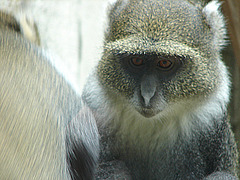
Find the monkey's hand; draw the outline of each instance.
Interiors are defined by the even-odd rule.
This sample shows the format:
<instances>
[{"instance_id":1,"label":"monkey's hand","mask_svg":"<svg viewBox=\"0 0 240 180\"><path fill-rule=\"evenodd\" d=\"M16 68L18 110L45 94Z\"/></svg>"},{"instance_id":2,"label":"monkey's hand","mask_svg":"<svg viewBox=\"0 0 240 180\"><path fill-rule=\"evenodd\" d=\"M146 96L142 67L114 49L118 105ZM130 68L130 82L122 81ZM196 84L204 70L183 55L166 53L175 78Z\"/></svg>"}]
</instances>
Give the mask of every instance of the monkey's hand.
<instances>
[{"instance_id":1,"label":"monkey's hand","mask_svg":"<svg viewBox=\"0 0 240 180\"><path fill-rule=\"evenodd\" d=\"M102 179L109 180L130 180L132 179L128 170L124 162L116 160L114 161L103 162L99 163L99 164L96 175L95 174L95 179L98 180Z\"/></svg>"}]
</instances>

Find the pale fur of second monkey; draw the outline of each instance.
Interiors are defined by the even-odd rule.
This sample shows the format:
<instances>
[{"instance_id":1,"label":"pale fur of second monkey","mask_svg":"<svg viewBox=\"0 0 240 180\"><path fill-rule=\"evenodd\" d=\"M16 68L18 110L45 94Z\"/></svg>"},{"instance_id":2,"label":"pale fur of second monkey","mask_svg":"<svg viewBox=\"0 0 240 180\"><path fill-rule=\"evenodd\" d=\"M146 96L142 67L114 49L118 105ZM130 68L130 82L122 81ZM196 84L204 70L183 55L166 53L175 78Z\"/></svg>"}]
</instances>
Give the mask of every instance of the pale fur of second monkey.
<instances>
[{"instance_id":1,"label":"pale fur of second monkey","mask_svg":"<svg viewBox=\"0 0 240 180\"><path fill-rule=\"evenodd\" d=\"M47 53L33 44L40 45L40 39L35 24L25 16L21 17L19 23L11 14L1 11L0 16L0 123L0 179L19 180L33 179L40 180L52 179L65 180L70 179L77 174L77 177L91 179L95 161L98 155L98 137L95 121L91 112L88 108L81 104L81 99L62 76L59 74L51 64L50 57ZM80 173L73 172L69 160L71 155L81 158L82 161L78 162L83 168ZM84 157L79 157L78 151L84 154ZM80 148L74 150L72 144ZM69 128L70 126L75 128L74 130Z\"/></svg>"}]
</instances>

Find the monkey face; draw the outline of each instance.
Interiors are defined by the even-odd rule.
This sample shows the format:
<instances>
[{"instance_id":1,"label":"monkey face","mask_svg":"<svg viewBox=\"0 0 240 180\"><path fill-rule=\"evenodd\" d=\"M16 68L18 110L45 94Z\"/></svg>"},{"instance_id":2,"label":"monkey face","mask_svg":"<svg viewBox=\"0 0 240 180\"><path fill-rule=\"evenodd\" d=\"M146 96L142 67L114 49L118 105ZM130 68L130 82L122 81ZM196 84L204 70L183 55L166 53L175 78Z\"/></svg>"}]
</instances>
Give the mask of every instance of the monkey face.
<instances>
[{"instance_id":1,"label":"monkey face","mask_svg":"<svg viewBox=\"0 0 240 180\"><path fill-rule=\"evenodd\" d=\"M220 86L222 75L222 68L218 52L219 48L215 42L220 42L220 45L223 40L218 41L214 37L224 37L224 32L220 28L216 35L211 27L211 23L207 20L207 16L201 11L201 7L184 1L178 4L174 0L164 1L140 1L125 1L119 2L119 7L113 8L109 15L110 16L109 27L106 33L106 38L103 56L98 65L98 73L99 79L105 89L128 100L127 104L131 104L141 114L146 117L151 117L162 112L166 109L174 109L176 104L193 106L192 100L199 99L195 102L200 102L205 99Z\"/></svg>"},{"instance_id":2,"label":"monkey face","mask_svg":"<svg viewBox=\"0 0 240 180\"><path fill-rule=\"evenodd\" d=\"M166 105L166 101L163 95L163 84L171 79L176 73L178 69L182 66L181 57L173 56L161 55L153 54L137 55L121 54L120 57L123 69L125 73L129 76L133 78L134 82L133 96L130 100L131 102L139 113L146 117L151 117L157 114L164 109Z\"/></svg>"},{"instance_id":3,"label":"monkey face","mask_svg":"<svg viewBox=\"0 0 240 180\"><path fill-rule=\"evenodd\" d=\"M133 37L134 41L131 39L128 41L117 41L111 44L107 44L105 47L106 51L98 66L98 74L103 86L114 94L125 98L131 106L143 116L148 118L156 115L167 109L172 109L175 104L190 102L197 98L203 97L205 98L215 90L220 80L219 76L220 72L219 67L215 63L217 60L213 58L206 58L193 49L180 43L171 41L152 42L151 40L138 39L137 37Z\"/></svg>"}]
</instances>

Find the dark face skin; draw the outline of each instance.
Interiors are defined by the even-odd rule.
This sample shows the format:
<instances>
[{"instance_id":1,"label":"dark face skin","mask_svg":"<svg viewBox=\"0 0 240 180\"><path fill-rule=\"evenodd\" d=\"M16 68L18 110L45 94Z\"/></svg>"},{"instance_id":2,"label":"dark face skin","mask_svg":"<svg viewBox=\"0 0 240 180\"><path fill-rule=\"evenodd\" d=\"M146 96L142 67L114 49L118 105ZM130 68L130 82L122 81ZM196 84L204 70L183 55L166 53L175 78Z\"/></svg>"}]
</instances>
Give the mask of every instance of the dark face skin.
<instances>
[{"instance_id":1,"label":"dark face skin","mask_svg":"<svg viewBox=\"0 0 240 180\"><path fill-rule=\"evenodd\" d=\"M149 118L158 114L166 108L171 103L177 102L180 100L187 100L201 95L205 96L213 91L217 80L214 79L215 75L214 67L209 60L199 56L194 57L194 55L177 55L173 54L151 52L149 53L117 53L111 50L109 54L106 53L102 58L98 66L98 71L100 79L104 88L106 88L119 97L123 96L135 110L145 117ZM207 77L211 75L212 79Z\"/></svg>"},{"instance_id":2,"label":"dark face skin","mask_svg":"<svg viewBox=\"0 0 240 180\"><path fill-rule=\"evenodd\" d=\"M137 111L141 114L146 117L151 117L155 115L161 111L160 109L156 107L158 103L159 99L163 99L163 94L158 93L163 91L163 84L169 81L177 72L182 66L183 62L182 57L176 56L158 55L154 54L142 55L135 55L121 54L118 59L120 59L123 68L128 76L132 77L135 84L134 92L133 96L134 98L133 104L137 107L135 107Z\"/></svg>"},{"instance_id":3,"label":"dark face skin","mask_svg":"<svg viewBox=\"0 0 240 180\"><path fill-rule=\"evenodd\" d=\"M166 81L170 79L177 71L182 65L182 60L183 58L179 56L155 55L157 54L141 55L134 55L122 54L117 57L120 60L125 71L127 73L131 76L135 76L134 77L135 82L141 82L141 79L142 81L144 75L149 75L156 76L156 79L158 79L158 81Z\"/></svg>"}]
</instances>

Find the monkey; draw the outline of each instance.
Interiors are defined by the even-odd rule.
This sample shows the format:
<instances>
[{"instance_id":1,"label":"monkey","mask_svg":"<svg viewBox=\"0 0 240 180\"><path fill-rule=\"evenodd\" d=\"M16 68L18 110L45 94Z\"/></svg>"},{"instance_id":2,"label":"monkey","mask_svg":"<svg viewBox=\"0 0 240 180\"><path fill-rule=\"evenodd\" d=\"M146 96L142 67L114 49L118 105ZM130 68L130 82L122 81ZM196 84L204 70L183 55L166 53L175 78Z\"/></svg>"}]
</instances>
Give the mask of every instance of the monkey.
<instances>
[{"instance_id":1,"label":"monkey","mask_svg":"<svg viewBox=\"0 0 240 180\"><path fill-rule=\"evenodd\" d=\"M72 180L84 180L90 179L88 180L94 179L95 167L97 163L98 159L99 149L99 141L98 132L95 119L90 109L86 105L82 105L80 113L73 119L69 123L67 127L66 136L67 159L67 162L69 167L70 175Z\"/></svg>"},{"instance_id":2,"label":"monkey","mask_svg":"<svg viewBox=\"0 0 240 180\"><path fill-rule=\"evenodd\" d=\"M226 42L226 31L224 18L220 11L221 2L213 1L206 4L189 0L117 0L110 8L108 15L108 24L106 29L102 56L86 82L82 95L83 101L88 105L95 115L100 136L100 154L98 167L95 175L95 179L152 179L168 180L185 179L237 179L238 154L234 137L229 121L227 106L229 102L230 80L228 71L221 59L221 51Z\"/></svg>"},{"instance_id":3,"label":"monkey","mask_svg":"<svg viewBox=\"0 0 240 180\"><path fill-rule=\"evenodd\" d=\"M0 83L0 179L17 180L24 179L35 180L56 179L60 180L81 179L93 179L94 170L98 157L98 132L95 119L91 110L83 103L79 94L73 90L73 89L65 79L55 68L51 62L51 56L45 50L41 49L36 27L32 21L27 20L25 15L18 21L15 16L2 10L0 14Z\"/></svg>"}]
</instances>

